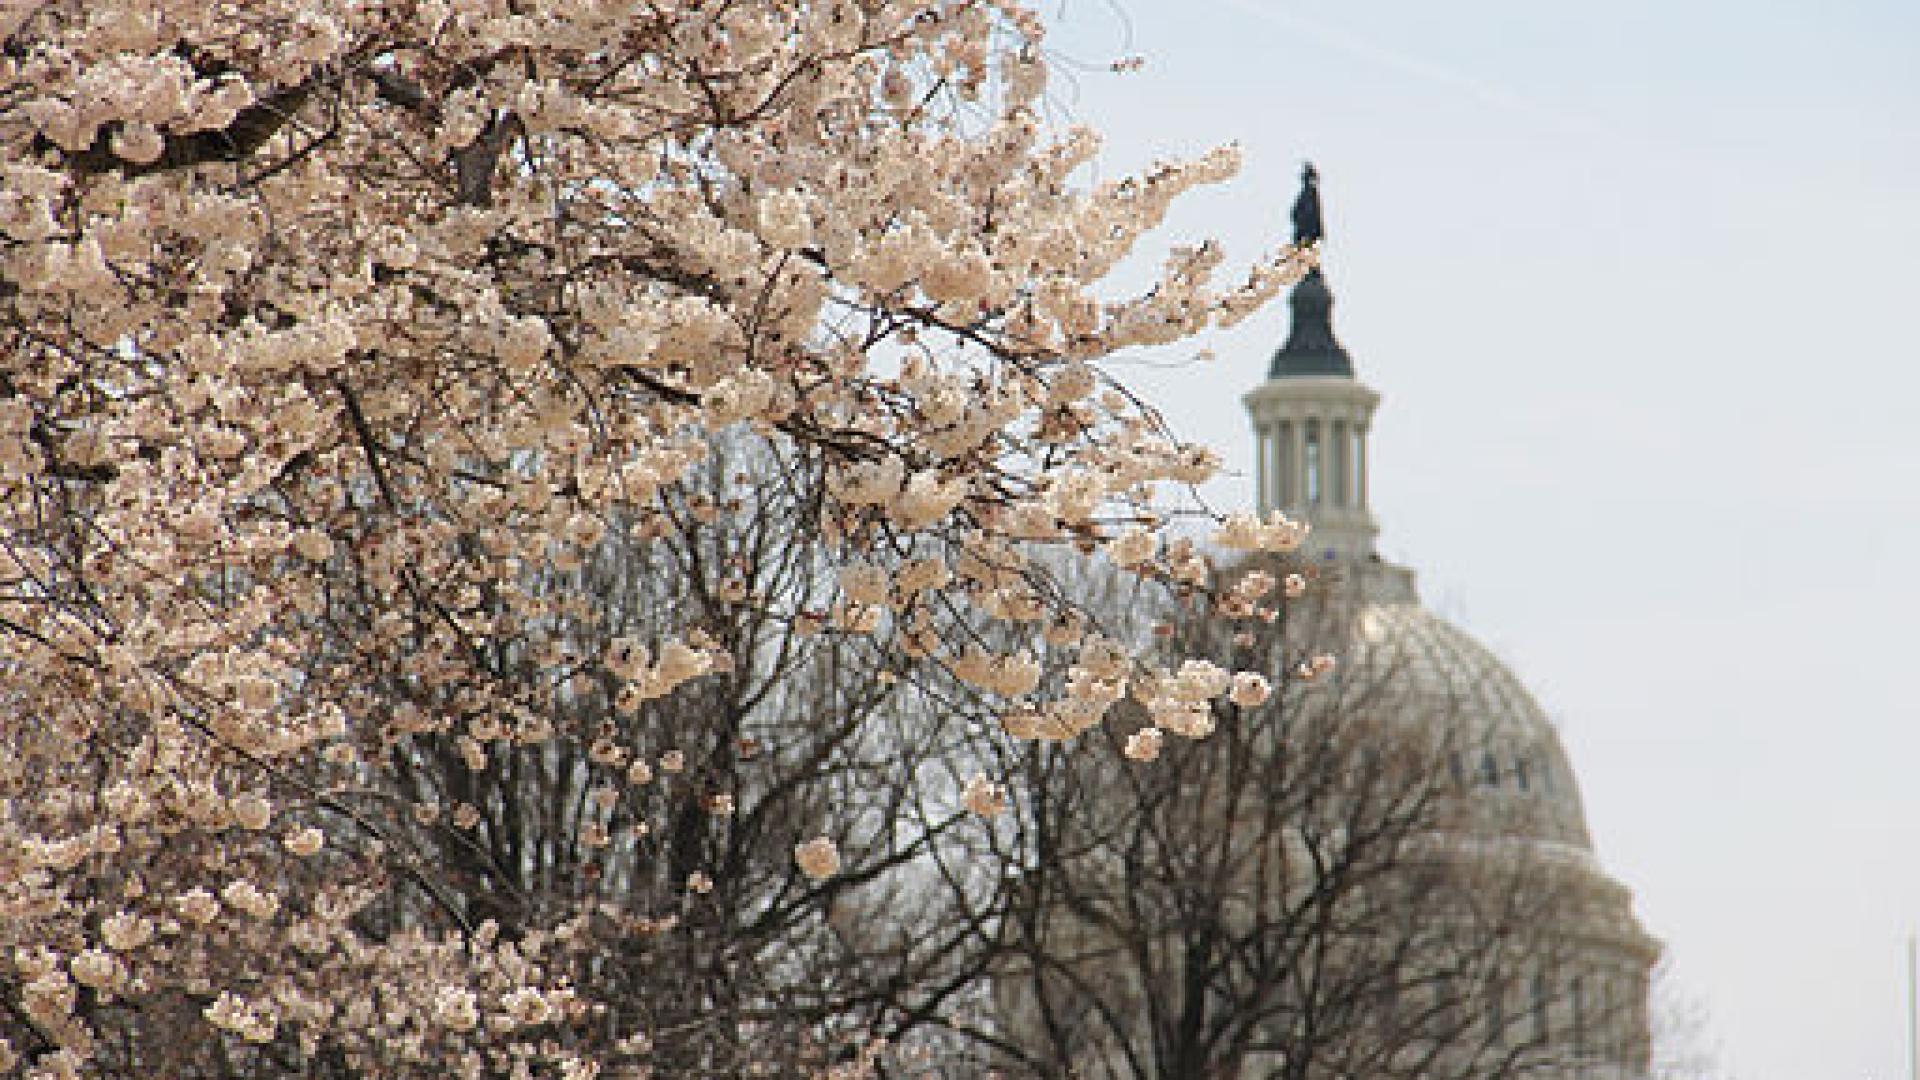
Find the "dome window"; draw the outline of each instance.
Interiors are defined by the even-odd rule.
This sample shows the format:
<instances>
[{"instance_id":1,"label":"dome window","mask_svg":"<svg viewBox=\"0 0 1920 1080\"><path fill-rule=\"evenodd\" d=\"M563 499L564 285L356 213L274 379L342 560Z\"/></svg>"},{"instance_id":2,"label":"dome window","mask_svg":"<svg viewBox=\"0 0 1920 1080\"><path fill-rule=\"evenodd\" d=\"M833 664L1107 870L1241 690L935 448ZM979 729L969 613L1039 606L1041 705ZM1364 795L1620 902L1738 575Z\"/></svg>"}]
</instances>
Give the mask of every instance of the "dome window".
<instances>
[{"instance_id":1,"label":"dome window","mask_svg":"<svg viewBox=\"0 0 1920 1080\"><path fill-rule=\"evenodd\" d=\"M1529 790L1529 783L1528 762L1526 756L1518 756L1515 761L1514 770L1514 776L1518 790L1525 792Z\"/></svg>"},{"instance_id":2,"label":"dome window","mask_svg":"<svg viewBox=\"0 0 1920 1080\"><path fill-rule=\"evenodd\" d=\"M1485 786L1498 787L1500 779L1500 771L1498 761L1490 749L1484 753L1480 771L1480 779Z\"/></svg>"},{"instance_id":3,"label":"dome window","mask_svg":"<svg viewBox=\"0 0 1920 1080\"><path fill-rule=\"evenodd\" d=\"M1322 460L1322 450L1318 420L1310 419L1306 422L1305 431L1304 460L1305 500L1309 506L1317 507L1321 504L1323 491Z\"/></svg>"},{"instance_id":4,"label":"dome window","mask_svg":"<svg viewBox=\"0 0 1920 1080\"><path fill-rule=\"evenodd\" d=\"M1551 996L1549 980L1545 973L1537 973L1533 981L1532 1020L1533 1038L1536 1042L1544 1044L1550 1037L1550 1018Z\"/></svg>"},{"instance_id":5,"label":"dome window","mask_svg":"<svg viewBox=\"0 0 1920 1080\"><path fill-rule=\"evenodd\" d=\"M1586 1020L1587 1004L1584 984L1582 978L1576 977L1571 980L1570 993L1572 1039L1573 1053L1578 1057L1587 1056Z\"/></svg>"}]
</instances>

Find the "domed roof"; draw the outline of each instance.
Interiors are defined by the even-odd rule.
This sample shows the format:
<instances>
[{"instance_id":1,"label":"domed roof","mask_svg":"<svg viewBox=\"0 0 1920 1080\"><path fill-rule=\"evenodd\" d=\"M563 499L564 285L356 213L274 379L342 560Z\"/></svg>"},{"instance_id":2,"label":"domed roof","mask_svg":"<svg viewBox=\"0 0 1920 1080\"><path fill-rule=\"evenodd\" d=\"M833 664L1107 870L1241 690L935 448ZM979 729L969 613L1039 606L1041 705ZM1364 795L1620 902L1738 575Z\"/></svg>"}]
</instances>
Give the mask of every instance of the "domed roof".
<instances>
[{"instance_id":1,"label":"domed roof","mask_svg":"<svg viewBox=\"0 0 1920 1080\"><path fill-rule=\"evenodd\" d=\"M1317 265L1294 287L1289 297L1292 316L1288 338L1272 357L1268 379L1319 377L1355 378L1352 359L1336 337L1332 326L1333 295Z\"/></svg>"},{"instance_id":2,"label":"domed roof","mask_svg":"<svg viewBox=\"0 0 1920 1080\"><path fill-rule=\"evenodd\" d=\"M1575 776L1554 726L1526 688L1494 654L1462 630L1419 605L1410 571L1380 562L1360 574L1342 622L1346 646L1340 663L1351 683L1391 687L1396 722L1417 725L1447 759L1452 787L1462 798L1459 828L1472 834L1547 842L1590 851L1591 843Z\"/></svg>"}]
</instances>

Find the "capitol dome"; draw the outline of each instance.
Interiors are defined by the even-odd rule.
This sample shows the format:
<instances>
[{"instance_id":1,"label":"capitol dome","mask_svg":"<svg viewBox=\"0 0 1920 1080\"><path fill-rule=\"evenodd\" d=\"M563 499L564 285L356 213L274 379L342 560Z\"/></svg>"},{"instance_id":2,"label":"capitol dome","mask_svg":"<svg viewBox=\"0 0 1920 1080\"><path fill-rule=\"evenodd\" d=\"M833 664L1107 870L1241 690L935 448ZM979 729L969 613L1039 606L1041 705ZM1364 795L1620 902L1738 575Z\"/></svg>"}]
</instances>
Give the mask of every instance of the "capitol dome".
<instances>
[{"instance_id":1,"label":"capitol dome","mask_svg":"<svg viewBox=\"0 0 1920 1080\"><path fill-rule=\"evenodd\" d=\"M1590 852L1591 842L1574 774L1553 724L1520 680L1486 647L1418 602L1409 570L1379 562L1367 567L1358 597L1341 619L1342 661L1361 683L1394 685L1398 710L1409 723L1442 729L1424 733L1443 744L1450 779L1463 801L1459 826L1471 832L1541 842Z\"/></svg>"},{"instance_id":2,"label":"capitol dome","mask_svg":"<svg viewBox=\"0 0 1920 1080\"><path fill-rule=\"evenodd\" d=\"M1373 720L1366 733L1385 751L1413 749L1426 760L1441 811L1426 839L1434 859L1470 883L1482 865L1521 872L1536 900L1527 917L1529 946L1510 959L1519 1000L1502 988L1488 1002L1505 1023L1509 1008L1534 1009L1534 1023L1519 1026L1551 1053L1539 1057L1546 1067L1527 1076L1641 1078L1650 1069L1646 1007L1649 973L1661 949L1634 916L1630 891L1606 874L1595 854L1574 770L1553 724L1523 684L1488 648L1420 604L1411 570L1385 561L1374 550L1378 531L1369 500L1368 438L1380 395L1360 382L1331 325L1332 293L1318 267L1293 296L1291 330L1262 383L1243 397L1254 427L1256 503L1260 515L1282 512L1314 527L1301 554L1315 579L1307 618L1289 637L1337 653L1336 711ZM1323 238L1317 173L1308 165L1293 216L1297 242L1317 244ZM1470 895L1461 902L1435 900L1435 920L1471 935L1467 914L1478 902Z\"/></svg>"}]
</instances>

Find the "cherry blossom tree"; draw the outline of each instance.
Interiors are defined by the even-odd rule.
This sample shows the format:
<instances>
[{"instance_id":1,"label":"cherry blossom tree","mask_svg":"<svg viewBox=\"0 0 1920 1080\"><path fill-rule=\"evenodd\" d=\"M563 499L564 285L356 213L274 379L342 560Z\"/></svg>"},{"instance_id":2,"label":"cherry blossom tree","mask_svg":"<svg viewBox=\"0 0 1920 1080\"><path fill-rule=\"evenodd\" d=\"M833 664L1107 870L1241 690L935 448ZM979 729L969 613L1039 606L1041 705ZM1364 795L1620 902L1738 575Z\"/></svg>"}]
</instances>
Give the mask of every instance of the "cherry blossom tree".
<instances>
[{"instance_id":1,"label":"cherry blossom tree","mask_svg":"<svg viewBox=\"0 0 1920 1080\"><path fill-rule=\"evenodd\" d=\"M1124 295L1104 284L1183 192L1233 174L1232 148L1094 185L1080 179L1098 138L1042 123L1044 25L1017 0L371 0L351 5L295 0L45 0L0 17L0 1008L0 1071L37 1075L594 1076L855 1067L940 995L875 997L807 957L924 987L957 974L932 958L860 945L833 887L921 857L938 812L890 835L876 825L906 811L873 777L922 783L941 719L885 705L902 688L961 688L1004 744L1069 739L1101 723L1127 681L1172 725L1199 717L1232 676L1200 660L1179 679L1140 671L1124 644L1090 634L1041 553L1104 558L1154 582L1204 584L1207 560L1164 537L1166 496L1216 468L1106 372L1103 359L1243 318L1301 272L1306 255L1284 248L1224 285L1217 245L1174 248L1150 288ZM1284 549L1300 538L1291 522L1233 519L1218 534L1230 547ZM980 774L953 795L990 810L1007 777ZM777 930L756 938L715 931L751 915ZM724 999L723 1033L701 1017Z\"/></svg>"}]
</instances>

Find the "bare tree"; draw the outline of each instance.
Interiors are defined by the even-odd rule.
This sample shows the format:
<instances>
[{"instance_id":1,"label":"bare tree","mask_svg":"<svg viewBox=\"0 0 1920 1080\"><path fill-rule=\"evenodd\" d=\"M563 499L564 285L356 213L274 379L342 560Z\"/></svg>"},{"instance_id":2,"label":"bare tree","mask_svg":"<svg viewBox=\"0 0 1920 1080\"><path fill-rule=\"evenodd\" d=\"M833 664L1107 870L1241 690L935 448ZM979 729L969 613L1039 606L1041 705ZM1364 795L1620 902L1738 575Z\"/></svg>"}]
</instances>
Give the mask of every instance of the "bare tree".
<instances>
[{"instance_id":1,"label":"bare tree","mask_svg":"<svg viewBox=\"0 0 1920 1080\"><path fill-rule=\"evenodd\" d=\"M849 631L836 558L846 539L827 540L816 516L822 477L764 440L744 437L714 442L705 465L661 499L658 511L609 530L590 559L528 574L526 591L564 598L565 625L547 628L547 650L503 649L488 659L498 695L562 684L564 707L540 718L553 738L506 731L484 744L466 730L411 729L402 721L362 750L387 762L354 797L374 804L398 799L417 810L405 842L423 855L421 880L386 909L391 923L492 925L509 940L567 927L566 971L604 1005L588 1036L601 1062L642 1061L675 1077L749 1075L757 1063L824 1064L908 1035L983 977L990 954L977 930L980 911L951 916L942 900L992 908L996 875L976 873L957 800L930 796L990 711L930 665L903 660L894 631ZM633 700L606 668L689 625L726 655L713 675L661 698ZM349 613L332 637L346 660L367 668L387 660L370 627ZM894 630L957 618L940 597L903 598ZM797 846L824 838L839 856L841 871L816 880L796 862ZM485 597L474 614L502 624L514 619L512 596ZM408 713L415 687L400 677L385 684L396 714ZM962 892L927 887L943 871L987 883ZM622 1032L650 1035L622 1053ZM448 701L418 702L419 712L446 711Z\"/></svg>"},{"instance_id":2,"label":"bare tree","mask_svg":"<svg viewBox=\"0 0 1920 1080\"><path fill-rule=\"evenodd\" d=\"M1500 737L1481 717L1464 714L1472 697L1439 698L1417 667L1429 658L1363 642L1364 583L1327 577L1312 594L1268 606L1223 582L1214 602L1166 609L1160 636L1172 653L1215 657L1228 669L1274 673L1275 693L1257 706L1214 700L1211 735L1197 740L1166 737L1157 761L1129 763L1122 756L1144 714L1119 715L1100 733L1112 754L1034 752L1023 775L1036 842L1006 935L1009 957L996 977L1002 1053L1015 1069L1038 1076L1130 1078L1502 1077L1535 1074L1578 1058L1628 1061L1629 993L1600 994L1597 980L1582 981L1577 942L1563 931L1586 881L1579 865L1559 865L1528 839L1544 826L1524 804L1489 809L1477 795L1478 769ZM1312 654L1340 650L1349 662L1331 673ZM1252 567L1274 579L1303 571L1294 565Z\"/></svg>"},{"instance_id":3,"label":"bare tree","mask_svg":"<svg viewBox=\"0 0 1920 1080\"><path fill-rule=\"evenodd\" d=\"M1692 994L1679 981L1670 957L1664 957L1652 973L1652 999L1649 1005L1649 1022L1652 1046L1650 1075L1657 1080L1726 1080L1730 1075L1720 1062L1721 1051L1713 1037L1711 1019L1706 1003Z\"/></svg>"}]
</instances>

